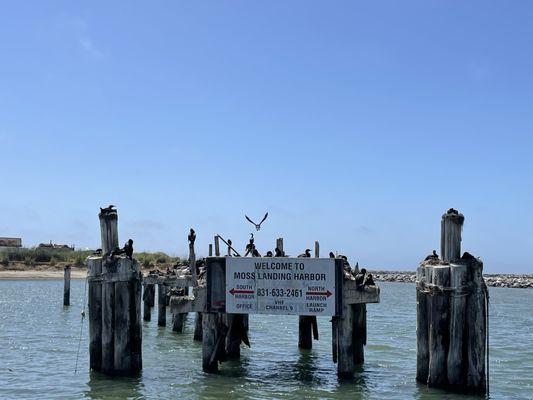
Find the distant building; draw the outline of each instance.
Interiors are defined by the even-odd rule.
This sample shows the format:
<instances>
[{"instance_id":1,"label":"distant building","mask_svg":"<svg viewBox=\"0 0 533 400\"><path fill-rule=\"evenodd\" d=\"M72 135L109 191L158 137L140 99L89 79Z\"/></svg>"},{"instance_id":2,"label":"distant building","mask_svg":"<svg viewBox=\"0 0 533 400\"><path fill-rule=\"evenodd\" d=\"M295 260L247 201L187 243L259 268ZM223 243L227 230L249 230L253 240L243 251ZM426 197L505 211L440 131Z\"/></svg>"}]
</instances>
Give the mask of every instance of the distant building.
<instances>
[{"instance_id":1,"label":"distant building","mask_svg":"<svg viewBox=\"0 0 533 400\"><path fill-rule=\"evenodd\" d=\"M70 246L65 244L58 244L52 243L52 241L49 242L51 243L40 243L37 247L37 248L53 250L59 250L74 251L74 246Z\"/></svg>"},{"instance_id":2,"label":"distant building","mask_svg":"<svg viewBox=\"0 0 533 400\"><path fill-rule=\"evenodd\" d=\"M19 248L23 247L22 246L22 240L23 239L19 238L0 237L0 249Z\"/></svg>"}]
</instances>

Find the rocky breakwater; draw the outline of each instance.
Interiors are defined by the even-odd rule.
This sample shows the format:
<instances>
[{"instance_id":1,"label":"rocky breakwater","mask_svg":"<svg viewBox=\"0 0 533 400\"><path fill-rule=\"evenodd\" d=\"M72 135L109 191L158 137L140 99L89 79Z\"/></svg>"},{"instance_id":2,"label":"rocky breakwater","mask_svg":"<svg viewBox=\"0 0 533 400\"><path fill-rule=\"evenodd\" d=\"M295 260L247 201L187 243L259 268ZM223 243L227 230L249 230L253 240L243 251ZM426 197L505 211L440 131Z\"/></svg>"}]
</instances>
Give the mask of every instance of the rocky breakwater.
<instances>
[{"instance_id":1,"label":"rocky breakwater","mask_svg":"<svg viewBox=\"0 0 533 400\"><path fill-rule=\"evenodd\" d=\"M485 274L484 277L487 286L492 287L521 288L533 288L533 275L502 274ZM414 283L416 280L416 273L408 271L373 271L374 280L388 282L409 282Z\"/></svg>"}]
</instances>

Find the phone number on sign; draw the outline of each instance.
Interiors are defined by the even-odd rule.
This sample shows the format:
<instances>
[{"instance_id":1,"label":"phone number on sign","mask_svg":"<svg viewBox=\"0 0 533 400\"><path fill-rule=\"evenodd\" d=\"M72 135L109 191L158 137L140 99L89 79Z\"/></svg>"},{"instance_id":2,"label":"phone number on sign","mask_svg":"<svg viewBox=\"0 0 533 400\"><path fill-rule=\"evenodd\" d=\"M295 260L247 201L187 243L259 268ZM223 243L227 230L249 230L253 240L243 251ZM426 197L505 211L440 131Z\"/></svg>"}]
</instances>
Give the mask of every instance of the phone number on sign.
<instances>
[{"instance_id":1,"label":"phone number on sign","mask_svg":"<svg viewBox=\"0 0 533 400\"><path fill-rule=\"evenodd\" d=\"M285 289L281 289L273 288L275 289L258 288L257 291L257 297L293 297L297 298L299 297L303 297L303 289L291 289L289 288Z\"/></svg>"}]
</instances>

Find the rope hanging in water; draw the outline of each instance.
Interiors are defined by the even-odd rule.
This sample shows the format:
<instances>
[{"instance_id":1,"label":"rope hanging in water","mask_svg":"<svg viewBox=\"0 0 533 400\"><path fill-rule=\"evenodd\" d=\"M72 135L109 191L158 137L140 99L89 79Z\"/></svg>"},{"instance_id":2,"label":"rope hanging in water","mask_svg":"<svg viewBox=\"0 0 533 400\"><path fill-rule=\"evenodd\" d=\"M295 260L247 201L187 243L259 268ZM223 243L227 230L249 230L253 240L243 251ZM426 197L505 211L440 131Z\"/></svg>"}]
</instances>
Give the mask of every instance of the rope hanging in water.
<instances>
[{"instance_id":1,"label":"rope hanging in water","mask_svg":"<svg viewBox=\"0 0 533 400\"><path fill-rule=\"evenodd\" d=\"M76 375L77 371L77 370L79 355L81 344L82 335L83 329L83 324L85 316L86 297L87 287L88 275L88 271L87 274L85 281L84 288L83 303L83 307L81 313L81 322L79 338L77 353L76 358L75 370L74 372Z\"/></svg>"}]
</instances>

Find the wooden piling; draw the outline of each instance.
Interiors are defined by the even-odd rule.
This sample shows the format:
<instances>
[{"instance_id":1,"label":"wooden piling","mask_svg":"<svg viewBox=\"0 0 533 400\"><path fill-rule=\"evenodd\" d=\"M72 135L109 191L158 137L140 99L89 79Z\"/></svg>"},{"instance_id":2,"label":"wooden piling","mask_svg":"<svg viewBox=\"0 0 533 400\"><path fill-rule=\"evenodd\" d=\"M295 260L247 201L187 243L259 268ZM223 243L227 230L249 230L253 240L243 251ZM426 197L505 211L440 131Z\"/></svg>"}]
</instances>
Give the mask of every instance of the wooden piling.
<instances>
[{"instance_id":1,"label":"wooden piling","mask_svg":"<svg viewBox=\"0 0 533 400\"><path fill-rule=\"evenodd\" d=\"M118 230L117 226L118 222L118 215L116 210L111 210L107 212L100 212L99 216L101 232L101 241L102 251L103 255L108 255L119 246L118 234Z\"/></svg>"},{"instance_id":2,"label":"wooden piling","mask_svg":"<svg viewBox=\"0 0 533 400\"><path fill-rule=\"evenodd\" d=\"M70 304L70 290L71 270L71 266L69 265L65 265L64 268L64 292L63 305L65 306L69 306Z\"/></svg>"},{"instance_id":3,"label":"wooden piling","mask_svg":"<svg viewBox=\"0 0 533 400\"><path fill-rule=\"evenodd\" d=\"M241 341L244 335L244 330L245 328L243 319L244 315L240 314L226 314L226 322L228 329L226 340L226 354L229 359L236 359L240 358L240 347Z\"/></svg>"},{"instance_id":4,"label":"wooden piling","mask_svg":"<svg viewBox=\"0 0 533 400\"><path fill-rule=\"evenodd\" d=\"M172 316L172 330L173 332L182 333L183 331L184 326L187 314L185 313L173 313Z\"/></svg>"},{"instance_id":5,"label":"wooden piling","mask_svg":"<svg viewBox=\"0 0 533 400\"><path fill-rule=\"evenodd\" d=\"M366 304L355 304L351 307L353 307L354 316L353 335L353 354L354 364L364 364L364 347L366 344L367 337L366 320Z\"/></svg>"},{"instance_id":6,"label":"wooden piling","mask_svg":"<svg viewBox=\"0 0 533 400\"><path fill-rule=\"evenodd\" d=\"M102 279L101 275L102 271L102 257L90 257L87 259L88 277L88 302L89 324L89 347L90 369L100 372L102 365Z\"/></svg>"},{"instance_id":7,"label":"wooden piling","mask_svg":"<svg viewBox=\"0 0 533 400\"><path fill-rule=\"evenodd\" d=\"M166 326L166 316L167 296L167 288L165 284L163 283L158 283L158 326Z\"/></svg>"},{"instance_id":8,"label":"wooden piling","mask_svg":"<svg viewBox=\"0 0 533 400\"><path fill-rule=\"evenodd\" d=\"M217 328L217 313L203 313L202 320L203 343L202 362L203 372L218 372L218 361L216 357L217 348L220 344L220 333Z\"/></svg>"},{"instance_id":9,"label":"wooden piling","mask_svg":"<svg viewBox=\"0 0 533 400\"><path fill-rule=\"evenodd\" d=\"M466 307L466 325L467 339L466 350L468 358L467 369L467 384L469 391L475 392L481 394L485 394L487 385L486 376L486 363L487 321L487 315L486 315L488 296L487 288L484 282L482 275L483 265L481 261L475 259L469 261L468 266L470 271L471 293L467 300Z\"/></svg>"},{"instance_id":10,"label":"wooden piling","mask_svg":"<svg viewBox=\"0 0 533 400\"><path fill-rule=\"evenodd\" d=\"M101 225L102 249L109 250L102 256L91 256L87 259L89 292L89 341L90 363L91 369L111 375L134 375L142 369L142 334L140 322L141 312L141 276L139 263L134 259L119 255L111 255L111 251L117 247L118 243L117 229L116 225L118 220L116 210L102 211L99 215Z\"/></svg>"},{"instance_id":11,"label":"wooden piling","mask_svg":"<svg viewBox=\"0 0 533 400\"><path fill-rule=\"evenodd\" d=\"M464 216L455 210L451 209L442 216L441 229L441 250L443 261L430 256L423 262L417 272L418 281L417 288L417 381L427 382L428 386L437 387L463 392L473 392L479 394L486 394L487 388L486 354L487 332L487 298L488 294L482 275L482 262L467 253L460 257L461 247L461 231L464 220Z\"/></svg>"},{"instance_id":12,"label":"wooden piling","mask_svg":"<svg viewBox=\"0 0 533 400\"><path fill-rule=\"evenodd\" d=\"M342 316L338 318L337 325L337 373L339 378L347 378L352 377L355 371L354 346L354 334L353 330L354 326L355 314L353 306L348 304L343 304Z\"/></svg>"},{"instance_id":13,"label":"wooden piling","mask_svg":"<svg viewBox=\"0 0 533 400\"><path fill-rule=\"evenodd\" d=\"M195 341L200 341L200 343L203 339L203 334L202 325L203 325L202 321L203 317L203 313L199 312L196 313L194 332L193 337L194 342Z\"/></svg>"},{"instance_id":14,"label":"wooden piling","mask_svg":"<svg viewBox=\"0 0 533 400\"><path fill-rule=\"evenodd\" d=\"M154 305L155 301L155 285L153 284L145 284L144 287L143 300L144 306L143 317L145 321L150 321L151 319L151 310Z\"/></svg>"},{"instance_id":15,"label":"wooden piling","mask_svg":"<svg viewBox=\"0 0 533 400\"><path fill-rule=\"evenodd\" d=\"M417 270L417 289L416 293L417 305L417 324L416 328L417 340L417 365L416 380L427 385L429 359L429 350L428 337L429 331L427 298L427 294L425 291L425 283L431 283L432 267L428 266L420 266Z\"/></svg>"},{"instance_id":16,"label":"wooden piling","mask_svg":"<svg viewBox=\"0 0 533 400\"><path fill-rule=\"evenodd\" d=\"M447 359L447 375L449 385L453 387L461 387L465 385L465 369L463 353L464 353L464 339L466 306L467 294L466 283L468 280L468 275L467 266L463 264L450 264L450 286L453 290L450 295L449 349Z\"/></svg>"},{"instance_id":17,"label":"wooden piling","mask_svg":"<svg viewBox=\"0 0 533 400\"><path fill-rule=\"evenodd\" d=\"M214 238L215 250L215 256L218 257L220 256L220 248L219 237L217 234Z\"/></svg>"},{"instance_id":18,"label":"wooden piling","mask_svg":"<svg viewBox=\"0 0 533 400\"><path fill-rule=\"evenodd\" d=\"M313 338L318 341L318 331L317 316L299 316L299 334L298 347L302 349L312 349L312 342ZM319 242L315 240L315 257L319 259Z\"/></svg>"},{"instance_id":19,"label":"wooden piling","mask_svg":"<svg viewBox=\"0 0 533 400\"><path fill-rule=\"evenodd\" d=\"M461 258L461 233L464 220L464 216L451 208L450 210L443 215L441 222L441 257L444 262L451 262Z\"/></svg>"},{"instance_id":20,"label":"wooden piling","mask_svg":"<svg viewBox=\"0 0 533 400\"><path fill-rule=\"evenodd\" d=\"M447 382L447 367L446 363L447 347L449 335L448 327L449 313L449 293L439 289L435 289L435 293L428 299L429 319L429 333L428 337L429 351L428 384L432 386L445 386ZM445 288L449 287L450 277L450 271L449 266L434 266L433 269L432 283L440 288Z\"/></svg>"},{"instance_id":21,"label":"wooden piling","mask_svg":"<svg viewBox=\"0 0 533 400\"><path fill-rule=\"evenodd\" d=\"M208 251L209 257L211 257L213 256L213 244L209 244L209 253Z\"/></svg>"}]
</instances>

